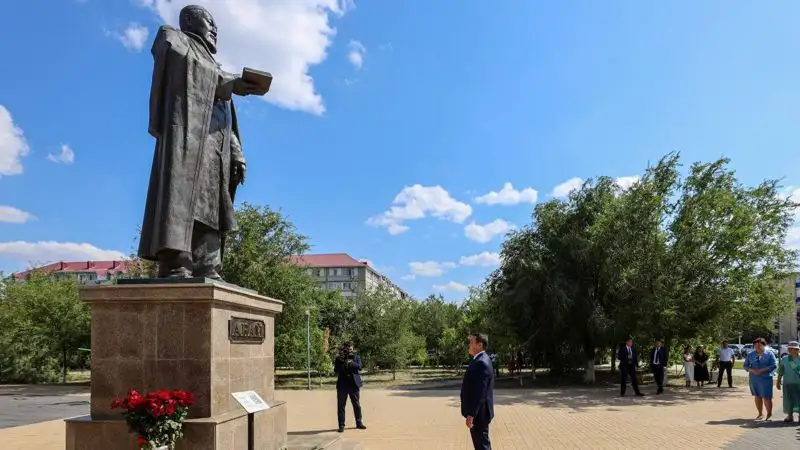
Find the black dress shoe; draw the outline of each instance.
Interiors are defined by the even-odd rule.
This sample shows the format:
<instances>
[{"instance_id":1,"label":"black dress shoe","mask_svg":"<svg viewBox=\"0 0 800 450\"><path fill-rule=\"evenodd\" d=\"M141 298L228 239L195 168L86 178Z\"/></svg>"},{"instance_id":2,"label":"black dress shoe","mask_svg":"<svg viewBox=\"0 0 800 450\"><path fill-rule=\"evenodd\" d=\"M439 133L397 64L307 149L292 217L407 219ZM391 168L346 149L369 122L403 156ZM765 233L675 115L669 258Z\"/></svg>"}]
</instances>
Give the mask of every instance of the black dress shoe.
<instances>
[{"instance_id":1,"label":"black dress shoe","mask_svg":"<svg viewBox=\"0 0 800 450\"><path fill-rule=\"evenodd\" d=\"M339 426L337 431L339 432L337 433L342 433L344 432L344 428L343 426Z\"/></svg>"},{"instance_id":2,"label":"black dress shoe","mask_svg":"<svg viewBox=\"0 0 800 450\"><path fill-rule=\"evenodd\" d=\"M368 428L365 425L361 424L357 424L356 428L361 430L365 430Z\"/></svg>"},{"instance_id":3,"label":"black dress shoe","mask_svg":"<svg viewBox=\"0 0 800 450\"><path fill-rule=\"evenodd\" d=\"M638 392L637 391L636 396L643 397L646 395L640 392Z\"/></svg>"}]
</instances>

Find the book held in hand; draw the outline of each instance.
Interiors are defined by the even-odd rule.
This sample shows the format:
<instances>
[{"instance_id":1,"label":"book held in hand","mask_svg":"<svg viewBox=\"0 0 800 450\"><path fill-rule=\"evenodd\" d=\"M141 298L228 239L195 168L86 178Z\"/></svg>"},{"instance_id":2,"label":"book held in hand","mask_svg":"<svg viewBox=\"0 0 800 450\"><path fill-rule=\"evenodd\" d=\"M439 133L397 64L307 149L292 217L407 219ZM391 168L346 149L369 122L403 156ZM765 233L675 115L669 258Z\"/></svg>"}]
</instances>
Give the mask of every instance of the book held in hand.
<instances>
[{"instance_id":1,"label":"book held in hand","mask_svg":"<svg viewBox=\"0 0 800 450\"><path fill-rule=\"evenodd\" d=\"M245 67L242 72L242 79L246 82L258 86L259 90L254 94L259 95L265 95L270 89L273 77L270 73Z\"/></svg>"}]
</instances>

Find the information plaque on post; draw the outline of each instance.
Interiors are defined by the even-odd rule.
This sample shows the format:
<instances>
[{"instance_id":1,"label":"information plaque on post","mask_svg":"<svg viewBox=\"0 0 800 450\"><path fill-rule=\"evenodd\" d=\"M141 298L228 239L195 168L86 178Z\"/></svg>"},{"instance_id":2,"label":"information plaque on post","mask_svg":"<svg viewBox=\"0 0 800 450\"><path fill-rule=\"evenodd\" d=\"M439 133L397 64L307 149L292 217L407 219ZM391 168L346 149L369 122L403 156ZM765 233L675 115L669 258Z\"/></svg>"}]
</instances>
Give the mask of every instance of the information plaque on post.
<instances>
[{"instance_id":1,"label":"information plaque on post","mask_svg":"<svg viewBox=\"0 0 800 450\"><path fill-rule=\"evenodd\" d=\"M235 392L231 394L241 406L245 409L248 414L248 450L255 450L254 427L254 415L255 413L269 409L269 405L259 396L257 392L251 390L249 391Z\"/></svg>"},{"instance_id":2,"label":"information plaque on post","mask_svg":"<svg viewBox=\"0 0 800 450\"><path fill-rule=\"evenodd\" d=\"M241 392L235 392L231 394L237 401L247 412L248 414L252 414L258 412L269 409L269 405L254 391L243 391Z\"/></svg>"}]
</instances>

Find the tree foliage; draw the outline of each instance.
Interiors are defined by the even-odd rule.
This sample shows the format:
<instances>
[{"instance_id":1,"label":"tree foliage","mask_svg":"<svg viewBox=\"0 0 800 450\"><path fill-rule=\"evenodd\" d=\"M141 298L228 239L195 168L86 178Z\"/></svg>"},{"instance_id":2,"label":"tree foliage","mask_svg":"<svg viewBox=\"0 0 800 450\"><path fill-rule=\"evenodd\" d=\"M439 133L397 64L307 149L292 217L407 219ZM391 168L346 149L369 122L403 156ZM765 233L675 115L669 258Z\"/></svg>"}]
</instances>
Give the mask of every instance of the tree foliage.
<instances>
[{"instance_id":1,"label":"tree foliage","mask_svg":"<svg viewBox=\"0 0 800 450\"><path fill-rule=\"evenodd\" d=\"M90 346L90 312L87 304L78 298L75 280L56 280L41 272L33 271L27 280L7 282L6 297L0 310L0 381L34 383L56 381L64 366L77 359L77 348Z\"/></svg>"},{"instance_id":2,"label":"tree foliage","mask_svg":"<svg viewBox=\"0 0 800 450\"><path fill-rule=\"evenodd\" d=\"M738 181L727 159L692 164L684 178L680 173L679 156L671 153L647 170L641 179L625 190L606 177L588 181L565 200L553 200L536 206L531 224L510 235L503 245L501 268L488 277L490 296L516 333L529 344L533 353L542 353L554 374L583 364L591 370L597 348L612 347L630 333L643 338L665 337L668 342L720 336L734 324L741 329L764 326L788 308L784 284L793 271L796 253L783 247L796 205L780 195L778 181L768 180L749 188Z\"/></svg>"}]
</instances>

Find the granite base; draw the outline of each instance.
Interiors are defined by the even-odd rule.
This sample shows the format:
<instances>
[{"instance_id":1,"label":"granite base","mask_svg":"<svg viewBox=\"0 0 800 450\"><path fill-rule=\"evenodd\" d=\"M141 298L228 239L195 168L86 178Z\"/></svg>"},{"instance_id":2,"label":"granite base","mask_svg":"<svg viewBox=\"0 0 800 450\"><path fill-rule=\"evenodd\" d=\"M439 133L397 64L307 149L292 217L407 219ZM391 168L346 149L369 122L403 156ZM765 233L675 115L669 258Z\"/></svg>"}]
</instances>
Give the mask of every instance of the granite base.
<instances>
[{"instance_id":1,"label":"granite base","mask_svg":"<svg viewBox=\"0 0 800 450\"><path fill-rule=\"evenodd\" d=\"M242 410L207 418L187 420L184 425L184 437L177 443L176 450L248 450L248 425L247 414ZM92 419L89 415L66 419L66 450L139 450L135 436L129 433L124 420L114 420ZM255 448L259 450L281 450L287 448L287 435L286 402L274 404L270 409L254 414L254 434Z\"/></svg>"}]
</instances>

